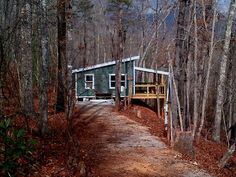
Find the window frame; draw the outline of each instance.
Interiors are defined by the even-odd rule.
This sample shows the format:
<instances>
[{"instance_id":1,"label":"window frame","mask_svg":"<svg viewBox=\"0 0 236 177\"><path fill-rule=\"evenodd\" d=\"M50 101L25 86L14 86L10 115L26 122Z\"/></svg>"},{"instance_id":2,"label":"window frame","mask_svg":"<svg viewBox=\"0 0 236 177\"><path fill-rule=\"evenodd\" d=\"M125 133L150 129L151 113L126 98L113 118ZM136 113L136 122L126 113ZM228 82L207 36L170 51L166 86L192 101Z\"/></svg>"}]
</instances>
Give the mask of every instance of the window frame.
<instances>
[{"instance_id":1,"label":"window frame","mask_svg":"<svg viewBox=\"0 0 236 177\"><path fill-rule=\"evenodd\" d=\"M111 84L112 80L111 82L111 76L115 76L115 74L109 74L109 89L115 89L115 87L112 87ZM121 74L121 76L125 76L125 80L123 80L125 82L125 86L124 86L126 90L127 86L127 79L126 74ZM122 82L122 80L120 81ZM113 82L115 82L114 80Z\"/></svg>"},{"instance_id":2,"label":"window frame","mask_svg":"<svg viewBox=\"0 0 236 177\"><path fill-rule=\"evenodd\" d=\"M85 87L83 87L87 90L95 89L94 88L94 84L95 86L94 82L95 78L94 80L94 74L86 74L84 75L84 79ZM87 80L87 76L92 76L92 81L87 81L86 78ZM88 82L92 83L92 88L88 87L87 84Z\"/></svg>"}]
</instances>

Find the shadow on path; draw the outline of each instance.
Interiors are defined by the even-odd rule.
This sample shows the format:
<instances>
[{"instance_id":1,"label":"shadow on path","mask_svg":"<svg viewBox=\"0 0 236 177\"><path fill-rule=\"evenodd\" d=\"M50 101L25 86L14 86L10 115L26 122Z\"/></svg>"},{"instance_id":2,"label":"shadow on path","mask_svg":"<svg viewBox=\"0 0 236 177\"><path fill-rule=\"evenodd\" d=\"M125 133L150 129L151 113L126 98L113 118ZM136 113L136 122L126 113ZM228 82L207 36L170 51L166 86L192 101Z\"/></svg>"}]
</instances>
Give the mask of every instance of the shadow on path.
<instances>
[{"instance_id":1,"label":"shadow on path","mask_svg":"<svg viewBox=\"0 0 236 177\"><path fill-rule=\"evenodd\" d=\"M172 177L182 176L187 177L211 177L205 171L201 170L195 165L181 159L179 153L170 149L157 137L150 134L148 128L118 113L113 111L113 105L90 104L84 103L79 105L80 111L75 116L75 124L77 132L80 138L82 155L87 167L88 176L91 177L97 176L104 177L157 177L161 176Z\"/></svg>"}]
</instances>

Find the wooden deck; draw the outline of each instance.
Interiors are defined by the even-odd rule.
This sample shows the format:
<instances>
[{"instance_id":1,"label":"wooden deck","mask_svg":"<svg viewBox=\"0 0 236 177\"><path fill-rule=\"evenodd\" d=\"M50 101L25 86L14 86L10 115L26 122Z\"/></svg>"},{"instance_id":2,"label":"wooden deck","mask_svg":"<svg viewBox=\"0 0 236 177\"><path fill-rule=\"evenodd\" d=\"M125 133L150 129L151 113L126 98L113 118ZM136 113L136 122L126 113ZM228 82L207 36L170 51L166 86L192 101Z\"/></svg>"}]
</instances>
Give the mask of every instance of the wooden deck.
<instances>
[{"instance_id":1,"label":"wooden deck","mask_svg":"<svg viewBox=\"0 0 236 177\"><path fill-rule=\"evenodd\" d=\"M138 84L140 85L135 85L135 94L132 95L132 99L157 99L157 98L161 99L165 99L166 97L166 87L165 85L161 85L145 84Z\"/></svg>"}]
</instances>

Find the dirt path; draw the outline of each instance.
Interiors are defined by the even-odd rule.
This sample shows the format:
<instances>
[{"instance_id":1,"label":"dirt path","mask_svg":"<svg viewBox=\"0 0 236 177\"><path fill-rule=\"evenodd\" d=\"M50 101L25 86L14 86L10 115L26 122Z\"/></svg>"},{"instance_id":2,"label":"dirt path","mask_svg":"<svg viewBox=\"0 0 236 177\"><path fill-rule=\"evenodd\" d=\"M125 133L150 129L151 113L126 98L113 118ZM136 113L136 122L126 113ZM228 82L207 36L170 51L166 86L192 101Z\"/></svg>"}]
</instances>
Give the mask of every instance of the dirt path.
<instances>
[{"instance_id":1,"label":"dirt path","mask_svg":"<svg viewBox=\"0 0 236 177\"><path fill-rule=\"evenodd\" d=\"M181 159L179 154L166 146L158 137L152 136L147 128L136 122L131 120L127 117L112 111L113 107L112 106L96 105L84 105L80 105L82 111L76 120L78 126L82 126L86 129L83 133L85 136L81 140L82 144L81 145L85 159L87 164L88 177L96 176L105 177L157 177L162 176L175 177L179 176L190 177L202 177L200 176L208 177L210 175L200 169L195 165Z\"/></svg>"}]
</instances>

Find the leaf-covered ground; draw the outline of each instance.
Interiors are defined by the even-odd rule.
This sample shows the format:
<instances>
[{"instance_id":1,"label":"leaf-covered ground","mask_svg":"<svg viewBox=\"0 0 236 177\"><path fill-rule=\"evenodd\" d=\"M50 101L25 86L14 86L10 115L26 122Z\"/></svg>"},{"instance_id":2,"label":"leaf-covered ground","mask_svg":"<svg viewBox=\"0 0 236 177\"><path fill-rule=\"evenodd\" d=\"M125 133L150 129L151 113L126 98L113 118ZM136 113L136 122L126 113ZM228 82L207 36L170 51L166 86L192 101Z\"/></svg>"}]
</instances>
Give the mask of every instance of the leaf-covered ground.
<instances>
[{"instance_id":1,"label":"leaf-covered ground","mask_svg":"<svg viewBox=\"0 0 236 177\"><path fill-rule=\"evenodd\" d=\"M198 164L198 166L208 171L216 176L227 177L235 177L236 175L236 152L234 155L229 161L226 166L225 168L221 169L218 167L218 162L226 151L227 151L227 147L225 143L218 144L218 143L213 142L210 140L211 134L205 130L203 130L203 138L201 138L199 143L195 145L195 159L190 159L187 155L183 154L182 155L184 159L189 160ZM146 126L149 127L150 132L154 135L160 137L162 141L163 141L167 144L169 144L166 137L167 135L164 129L164 120L162 119L157 118L156 113L144 107L138 106L133 106L132 108L124 112L125 115L129 116L129 118ZM137 115L135 110L140 110L141 114L141 118L136 116Z\"/></svg>"},{"instance_id":2,"label":"leaf-covered ground","mask_svg":"<svg viewBox=\"0 0 236 177\"><path fill-rule=\"evenodd\" d=\"M230 177L236 176L236 157L231 158L225 169L219 169L217 165L218 161L226 151L227 147L223 144L217 144L209 140L201 139L200 143L195 146L196 150L196 159L190 159L186 156L173 151L168 147L168 143L164 129L164 120L157 118L155 113L149 109L139 106L134 106L130 109L119 113L114 112L112 108L108 106L96 107L97 106L88 107L84 104L81 108L76 108L73 119L74 125L71 132L73 136L69 136L67 129L67 123L63 113L58 114L54 113L52 107L49 112L49 134L43 139L38 137L36 131L37 121L28 121L30 129L28 135L38 141L33 157L26 165L26 176L45 177L58 176L62 177L77 176L82 176L81 174L89 176L157 176L159 169L159 176L187 176L194 175L202 176L203 172L198 173L198 169L203 169L209 172L214 176ZM18 117L16 123L16 127L25 127L26 123L24 117ZM140 115L137 117L136 109L140 111Z\"/></svg>"},{"instance_id":3,"label":"leaf-covered ground","mask_svg":"<svg viewBox=\"0 0 236 177\"><path fill-rule=\"evenodd\" d=\"M79 119L76 120L77 124L82 130L79 135L80 135L82 158L86 165L86 175L90 177L96 176L109 177L146 177L169 176L167 177L176 176L185 176L187 177L202 176L206 177L210 175L193 162L181 158L182 155L168 147L160 138L151 133L154 129L151 131L147 124L139 123L135 120L129 118L133 116L133 112L120 113L114 112L112 106L83 105L81 111L78 115ZM147 111L144 115L148 117L153 116L153 112ZM160 120L159 125L161 126L164 124Z\"/></svg>"}]
</instances>

